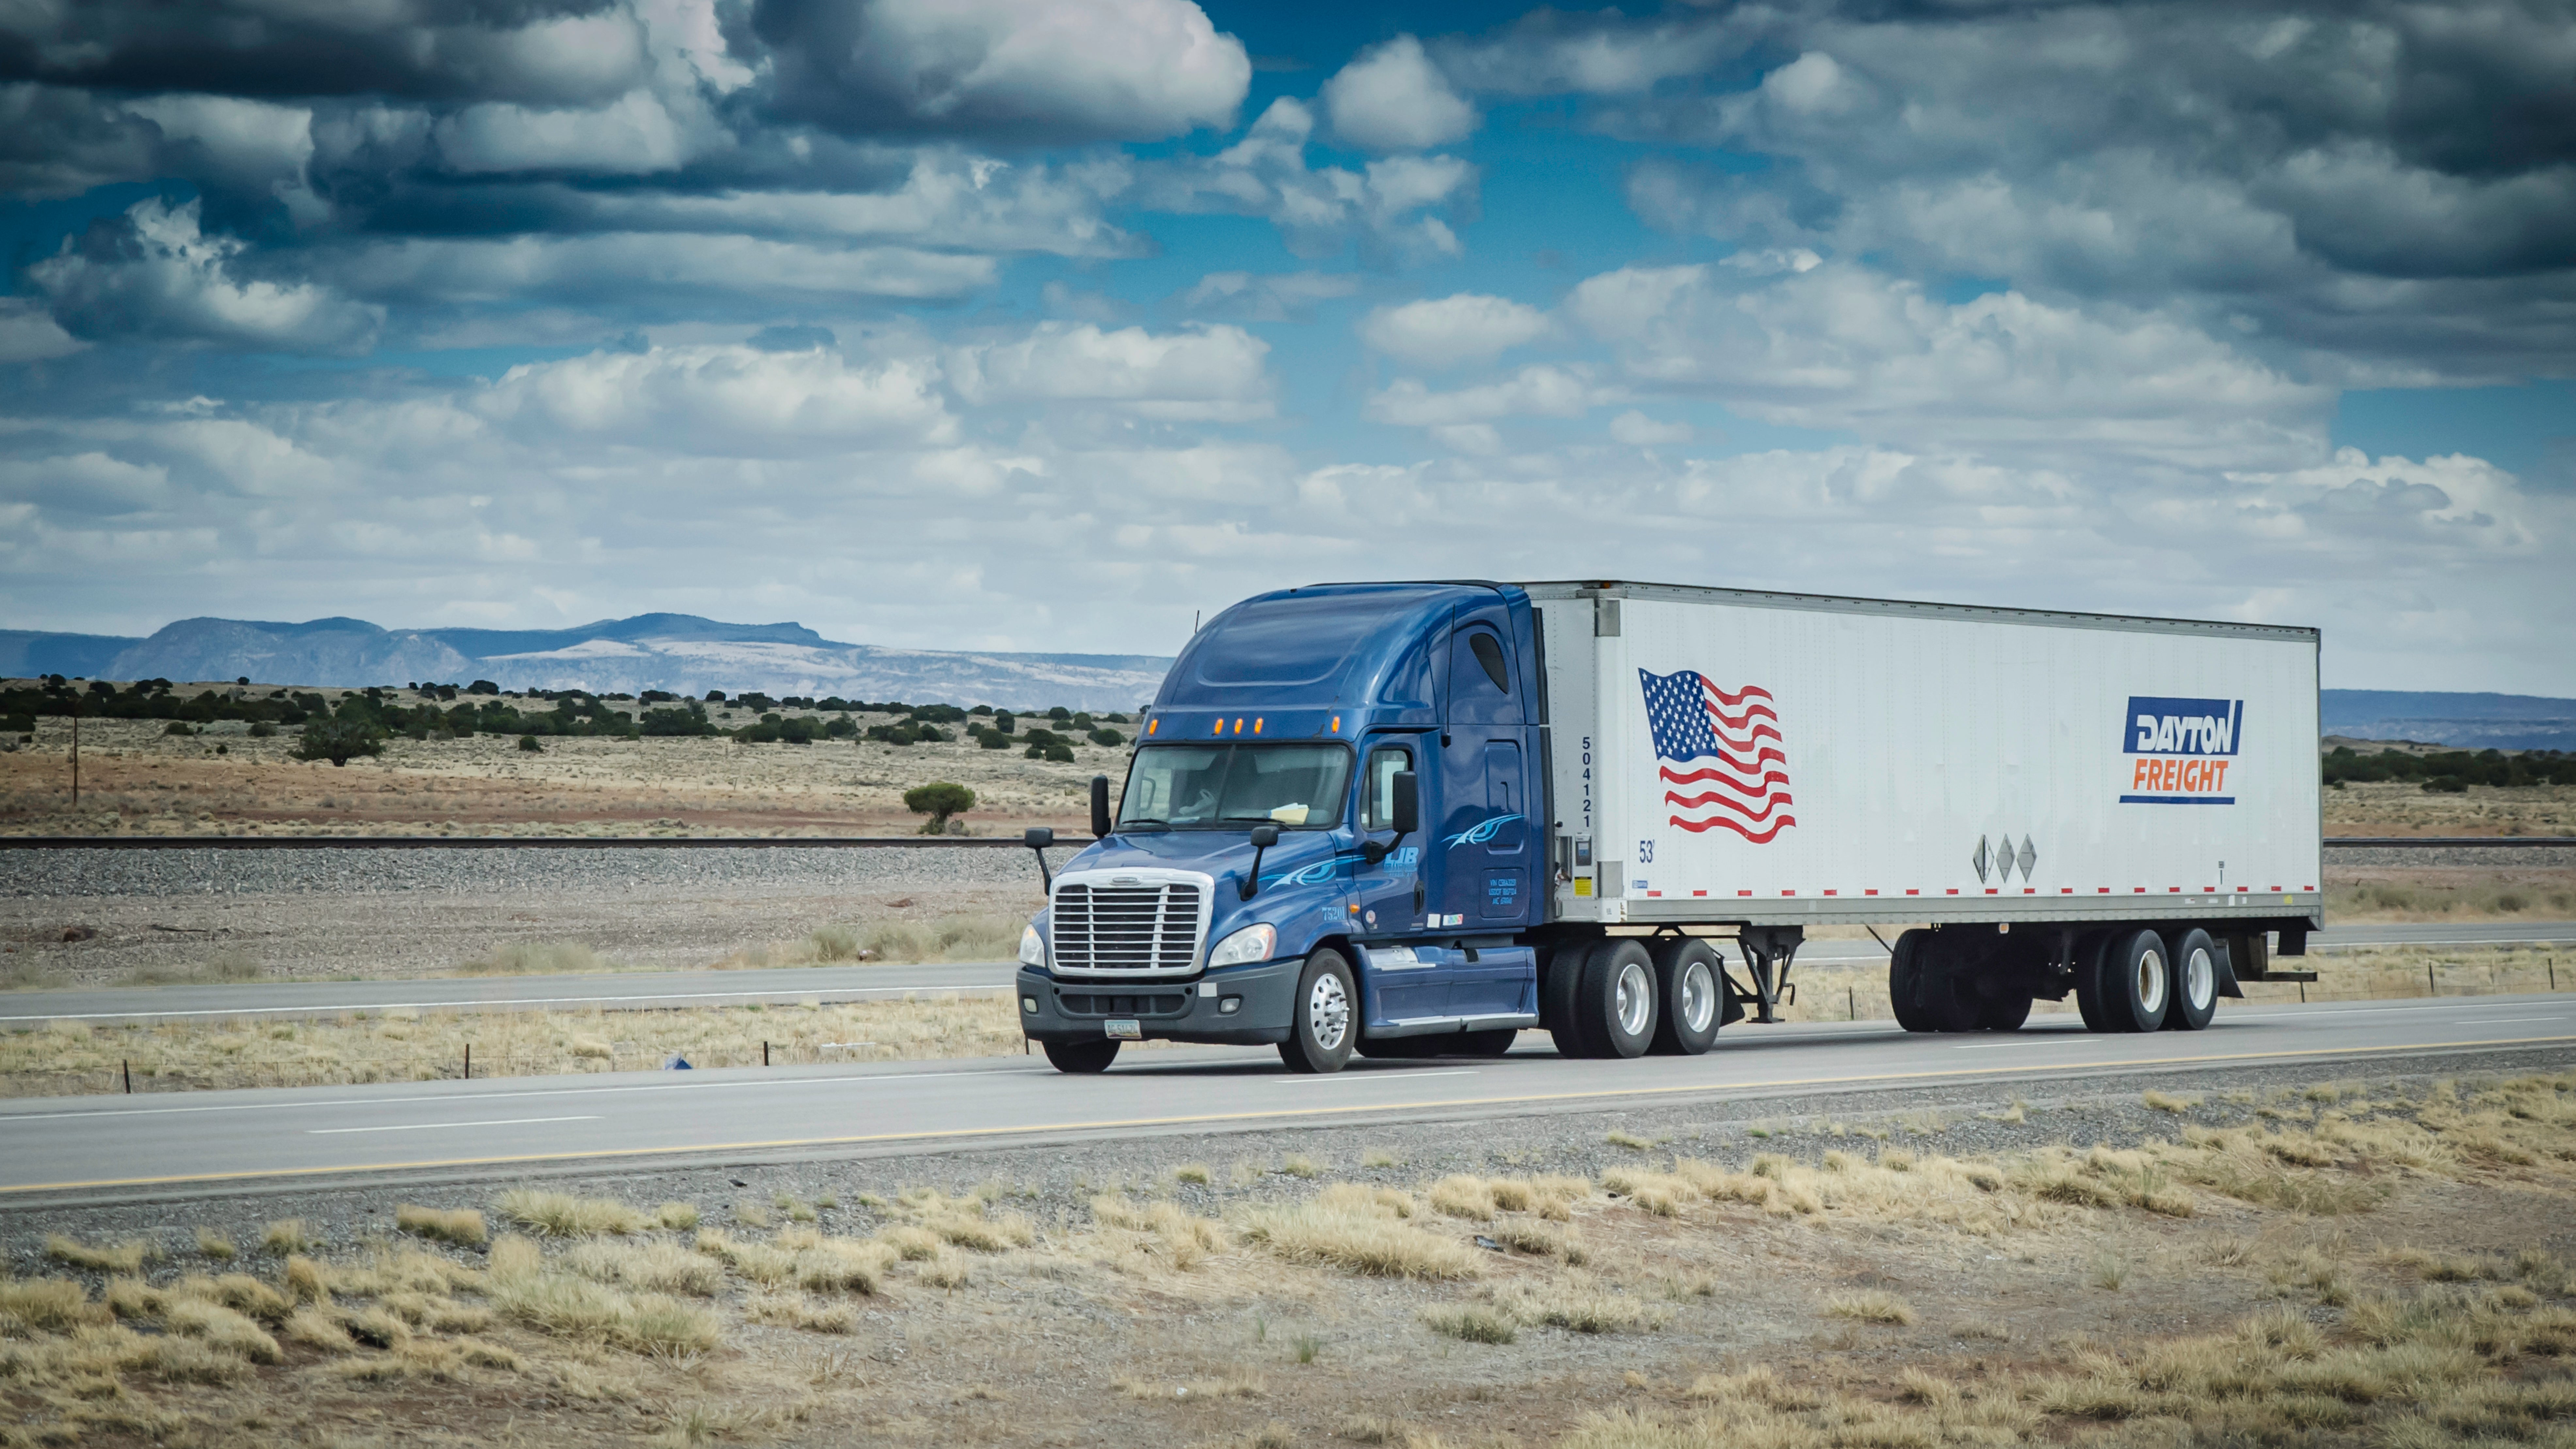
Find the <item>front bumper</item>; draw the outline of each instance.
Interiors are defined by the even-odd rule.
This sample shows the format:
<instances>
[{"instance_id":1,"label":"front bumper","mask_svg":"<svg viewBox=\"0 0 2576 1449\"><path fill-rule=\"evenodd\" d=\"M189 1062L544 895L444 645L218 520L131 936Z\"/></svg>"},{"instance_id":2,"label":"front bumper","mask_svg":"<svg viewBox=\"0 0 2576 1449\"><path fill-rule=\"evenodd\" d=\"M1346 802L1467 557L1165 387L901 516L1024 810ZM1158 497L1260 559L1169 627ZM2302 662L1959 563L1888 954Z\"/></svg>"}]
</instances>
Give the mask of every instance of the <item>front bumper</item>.
<instances>
[{"instance_id":1,"label":"front bumper","mask_svg":"<svg viewBox=\"0 0 2576 1449\"><path fill-rule=\"evenodd\" d=\"M1289 1038L1302 960L1281 960L1207 973L1192 981L1104 982L1056 979L1026 966L1017 972L1015 995L1025 1036L1038 1041L1082 1041L1103 1039L1109 1019L1138 1021L1144 1039L1231 1045L1277 1044ZM1232 1012L1223 1009L1229 998L1237 1004Z\"/></svg>"}]
</instances>

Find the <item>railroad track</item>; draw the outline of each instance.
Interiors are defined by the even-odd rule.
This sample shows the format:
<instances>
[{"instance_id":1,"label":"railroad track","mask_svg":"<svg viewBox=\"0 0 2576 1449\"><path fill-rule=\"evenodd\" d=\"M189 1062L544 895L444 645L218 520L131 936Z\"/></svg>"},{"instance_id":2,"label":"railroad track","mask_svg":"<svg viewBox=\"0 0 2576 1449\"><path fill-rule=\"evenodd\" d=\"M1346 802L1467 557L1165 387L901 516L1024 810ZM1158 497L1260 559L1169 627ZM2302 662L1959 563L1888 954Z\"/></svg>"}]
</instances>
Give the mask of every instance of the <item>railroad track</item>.
<instances>
[{"instance_id":1,"label":"railroad track","mask_svg":"<svg viewBox=\"0 0 2576 1449\"><path fill-rule=\"evenodd\" d=\"M878 849L897 848L1022 849L1024 844L1016 837L866 836L832 837L666 837L235 836L0 836L0 850L258 850L569 849ZM2464 849L2576 848L2576 836L2528 837L2325 837L2325 849ZM1068 838L1062 844L1077 848L1083 841Z\"/></svg>"}]
</instances>

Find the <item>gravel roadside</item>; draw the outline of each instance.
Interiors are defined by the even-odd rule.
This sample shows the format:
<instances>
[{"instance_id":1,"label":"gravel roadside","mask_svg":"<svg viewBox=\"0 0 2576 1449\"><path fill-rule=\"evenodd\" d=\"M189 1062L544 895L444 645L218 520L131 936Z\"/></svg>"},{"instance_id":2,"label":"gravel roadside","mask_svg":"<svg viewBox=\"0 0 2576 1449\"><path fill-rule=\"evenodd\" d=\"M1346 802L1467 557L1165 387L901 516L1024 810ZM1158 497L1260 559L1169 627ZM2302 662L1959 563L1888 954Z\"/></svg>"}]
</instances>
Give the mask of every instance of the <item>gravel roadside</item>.
<instances>
[{"instance_id":1,"label":"gravel roadside","mask_svg":"<svg viewBox=\"0 0 2576 1449\"><path fill-rule=\"evenodd\" d=\"M823 925L984 914L1020 916L1042 904L1036 863L1025 851L939 848L765 849L169 851L61 850L0 853L0 943L23 975L55 977L62 985L103 985L137 971L182 972L225 952L244 954L275 978L399 977L447 972L507 944L575 942L620 965L653 968L704 966L745 947L794 940Z\"/></svg>"}]
</instances>

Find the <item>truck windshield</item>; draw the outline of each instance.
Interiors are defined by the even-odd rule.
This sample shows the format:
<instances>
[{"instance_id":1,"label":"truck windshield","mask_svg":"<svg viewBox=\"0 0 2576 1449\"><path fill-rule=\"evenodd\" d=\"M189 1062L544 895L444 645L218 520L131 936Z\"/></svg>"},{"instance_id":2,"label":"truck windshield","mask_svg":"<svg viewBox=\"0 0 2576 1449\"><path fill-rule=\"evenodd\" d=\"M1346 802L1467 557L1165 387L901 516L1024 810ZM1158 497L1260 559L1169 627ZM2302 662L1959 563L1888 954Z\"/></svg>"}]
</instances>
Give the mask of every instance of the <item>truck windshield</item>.
<instances>
[{"instance_id":1,"label":"truck windshield","mask_svg":"<svg viewBox=\"0 0 2576 1449\"><path fill-rule=\"evenodd\" d=\"M1207 744L1148 745L1137 751L1122 802L1118 829L1240 829L1267 822L1286 828L1327 828L1339 822L1350 759L1347 747L1334 744Z\"/></svg>"}]
</instances>

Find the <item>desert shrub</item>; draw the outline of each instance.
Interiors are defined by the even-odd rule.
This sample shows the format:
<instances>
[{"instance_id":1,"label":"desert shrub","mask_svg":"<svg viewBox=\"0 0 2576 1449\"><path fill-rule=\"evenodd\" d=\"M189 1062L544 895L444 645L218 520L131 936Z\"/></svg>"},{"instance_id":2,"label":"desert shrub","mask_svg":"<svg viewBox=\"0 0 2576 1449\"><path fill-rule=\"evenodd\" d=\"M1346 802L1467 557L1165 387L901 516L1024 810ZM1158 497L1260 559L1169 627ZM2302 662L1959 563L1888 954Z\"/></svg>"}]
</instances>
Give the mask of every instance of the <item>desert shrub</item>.
<instances>
[{"instance_id":1,"label":"desert shrub","mask_svg":"<svg viewBox=\"0 0 2576 1449\"><path fill-rule=\"evenodd\" d=\"M662 737L682 737L709 736L717 733L716 728L708 718L702 705L693 702L684 707L675 706L647 707L638 718L638 727L640 735ZM648 699L659 691L646 691Z\"/></svg>"},{"instance_id":2,"label":"desert shrub","mask_svg":"<svg viewBox=\"0 0 2576 1449\"><path fill-rule=\"evenodd\" d=\"M1094 744L1109 747L1117 747L1126 743L1126 737L1119 731L1112 728L1100 727L1091 729L1087 737Z\"/></svg>"},{"instance_id":3,"label":"desert shrub","mask_svg":"<svg viewBox=\"0 0 2576 1449\"><path fill-rule=\"evenodd\" d=\"M906 791L903 798L907 809L914 813L929 817L921 828L921 834L943 834L951 816L973 809L977 799L970 788L950 782L932 782Z\"/></svg>"},{"instance_id":4,"label":"desert shrub","mask_svg":"<svg viewBox=\"0 0 2576 1449\"><path fill-rule=\"evenodd\" d=\"M327 760L336 767L344 767L351 758L381 755L384 732L371 722L354 718L315 718L304 725L293 753L294 758L310 762Z\"/></svg>"},{"instance_id":5,"label":"desert shrub","mask_svg":"<svg viewBox=\"0 0 2576 1449\"><path fill-rule=\"evenodd\" d=\"M528 734L520 737L518 749L523 752L534 753L541 752L545 749L542 742L535 734Z\"/></svg>"},{"instance_id":6,"label":"desert shrub","mask_svg":"<svg viewBox=\"0 0 2576 1449\"><path fill-rule=\"evenodd\" d=\"M172 719L165 727L164 732L165 736L178 737L188 737L197 733L184 720Z\"/></svg>"}]
</instances>

